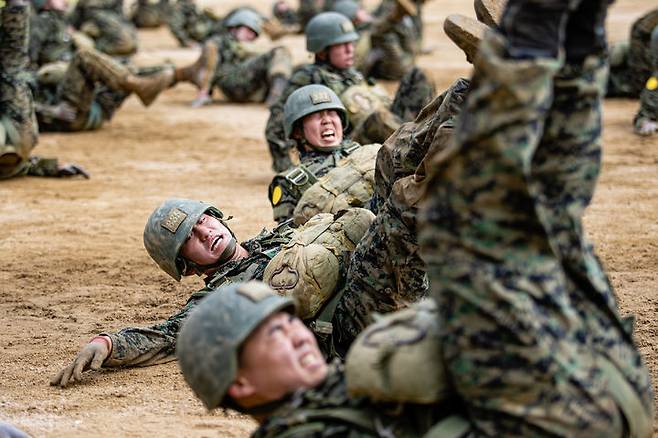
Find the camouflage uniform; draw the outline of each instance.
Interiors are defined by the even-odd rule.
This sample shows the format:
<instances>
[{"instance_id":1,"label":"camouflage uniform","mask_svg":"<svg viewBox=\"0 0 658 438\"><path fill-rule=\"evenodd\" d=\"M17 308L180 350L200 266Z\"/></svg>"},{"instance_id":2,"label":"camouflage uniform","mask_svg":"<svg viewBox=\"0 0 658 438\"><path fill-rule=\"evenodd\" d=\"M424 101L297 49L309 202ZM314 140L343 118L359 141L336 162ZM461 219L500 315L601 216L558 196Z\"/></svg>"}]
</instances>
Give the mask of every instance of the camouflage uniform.
<instances>
[{"instance_id":1,"label":"camouflage uniform","mask_svg":"<svg viewBox=\"0 0 658 438\"><path fill-rule=\"evenodd\" d=\"M36 71L40 67L47 64L59 61L68 62L72 59L75 48L70 34L68 30L65 14L61 11L49 10L42 10L32 15L30 22L29 55L30 65L31 70Z\"/></svg>"},{"instance_id":2,"label":"camouflage uniform","mask_svg":"<svg viewBox=\"0 0 658 438\"><path fill-rule=\"evenodd\" d=\"M607 93L607 97L640 97L640 108L635 118L636 125L641 119L658 120L658 40L652 40L652 35L658 28L658 9L654 9L643 16L634 23L631 30L630 44L621 44L611 49L611 66Z\"/></svg>"},{"instance_id":3,"label":"camouflage uniform","mask_svg":"<svg viewBox=\"0 0 658 438\"><path fill-rule=\"evenodd\" d=\"M41 159L37 157L30 157L30 153L37 143L37 127L32 96L26 76L23 74L28 62L26 54L29 31L29 7L25 5L10 5L0 9L1 18L0 25L0 130L3 134L0 140L0 179L27 174L38 176L56 176L58 168L56 159Z\"/></svg>"},{"instance_id":4,"label":"camouflage uniform","mask_svg":"<svg viewBox=\"0 0 658 438\"><path fill-rule=\"evenodd\" d=\"M230 32L212 37L206 44L216 44L218 55L218 61L214 73L211 84L220 88L223 94L230 100L234 102L263 102L267 96L273 79L277 76L288 77L291 71L291 54L285 47L276 47L264 53L260 53L248 44L238 41Z\"/></svg>"},{"instance_id":5,"label":"camouflage uniform","mask_svg":"<svg viewBox=\"0 0 658 438\"><path fill-rule=\"evenodd\" d=\"M420 51L420 42L422 34L422 24L420 15L421 11L420 2L415 2L417 12L416 16L405 14L398 17L397 10L399 6L395 0L384 0L374 13L375 20L361 31L362 37L370 40L368 53L357 54L357 67L367 75L372 77L391 80L400 80L414 65L416 56Z\"/></svg>"},{"instance_id":6,"label":"camouflage uniform","mask_svg":"<svg viewBox=\"0 0 658 438\"><path fill-rule=\"evenodd\" d=\"M611 286L582 229L582 213L591 200L600 165L601 100L605 86L606 66L604 58L590 55L580 64L566 64L551 58L515 60L504 57L506 38L490 32L480 44L472 86L456 127L453 146L431 160L432 172L420 218L420 240L440 318L443 356L449 380L467 408L470 421L484 435L518 435L649 436L653 420L653 398L650 377L633 342L630 329L621 322Z\"/></svg>"},{"instance_id":7,"label":"camouflage uniform","mask_svg":"<svg viewBox=\"0 0 658 438\"><path fill-rule=\"evenodd\" d=\"M264 231L253 239L246 241L241 244L249 253L248 257L242 259L228 262L217 271L205 279L206 286L191 296L185 306L181 310L170 317L164 322L145 328L125 328L115 333L102 333L112 339L112 350L110 355L102 365L106 367L129 366L144 366L167 362L175 359L175 354L176 339L182 323L191 311L203 297L220 286L232 282L240 282L256 279L262 279L265 268L269 262L279 251L282 245L288 242L291 236L290 228L283 226L272 232Z\"/></svg>"},{"instance_id":8,"label":"camouflage uniform","mask_svg":"<svg viewBox=\"0 0 658 438\"><path fill-rule=\"evenodd\" d=\"M159 0L155 1L151 0L139 0L133 4L133 12L132 10L131 20L137 28L156 28L165 23L170 13L170 6L168 0Z\"/></svg>"},{"instance_id":9,"label":"camouflage uniform","mask_svg":"<svg viewBox=\"0 0 658 438\"><path fill-rule=\"evenodd\" d=\"M337 362L331 365L327 378L315 388L297 391L277 407L251 436L255 438L274 437L284 436L289 437L380 437L384 436L397 437L420 437L427 433L446 416L449 407L438 404L377 404L364 397L350 397L347 392L344 370ZM435 429L436 436L451 436L441 434L439 429Z\"/></svg>"},{"instance_id":10,"label":"camouflage uniform","mask_svg":"<svg viewBox=\"0 0 658 438\"><path fill-rule=\"evenodd\" d=\"M114 78L105 74L99 63L111 65L121 70L126 68L113 59L92 49L77 50L68 31L64 15L58 11L44 10L33 16L31 21L29 50L30 66L39 122L39 130L44 131L74 131L98 129L104 121L110 120L116 111L130 94L119 85ZM41 106L53 106L63 101L71 104L77 112L75 120L70 121L57 119L40 110ZM63 62L61 78L56 76L47 80L41 78L38 72L41 67L51 65L57 62ZM138 74L153 74L163 70L165 66L135 69Z\"/></svg>"},{"instance_id":11,"label":"camouflage uniform","mask_svg":"<svg viewBox=\"0 0 658 438\"><path fill-rule=\"evenodd\" d=\"M425 107L414 123L407 123L388 139L378 153L375 175L375 193L371 208L378 216L358 245L350 262L345 289L337 305L333 321L335 346L340 354L344 355L355 338L372 320L372 313L388 313L404 308L426 296L429 289L425 266L419 255L416 224L417 207L426 182L426 158L446 149L452 137L453 127L469 85L468 80L460 79Z\"/></svg>"},{"instance_id":12,"label":"camouflage uniform","mask_svg":"<svg viewBox=\"0 0 658 438\"><path fill-rule=\"evenodd\" d=\"M341 159L348 156L361 145L350 140L344 140L338 149L329 153L312 150L300 152L300 165L289 168L274 177L269 187L268 196L272 205L274 220L280 223L292 217L293 211L303 193L321 177L334 168Z\"/></svg>"},{"instance_id":13,"label":"camouflage uniform","mask_svg":"<svg viewBox=\"0 0 658 438\"><path fill-rule=\"evenodd\" d=\"M79 0L69 18L70 23L77 29L86 34L94 40L96 49L113 56L128 56L137 52L137 33L135 28L123 15L123 0Z\"/></svg>"},{"instance_id":14,"label":"camouflage uniform","mask_svg":"<svg viewBox=\"0 0 658 438\"><path fill-rule=\"evenodd\" d=\"M171 32L181 46L191 45L194 42L203 42L212 35L216 33L221 26L221 21L211 16L205 12L199 11L193 0L178 0L170 6L170 13L167 22Z\"/></svg>"},{"instance_id":15,"label":"camouflage uniform","mask_svg":"<svg viewBox=\"0 0 658 438\"><path fill-rule=\"evenodd\" d=\"M273 160L274 168L280 170L290 167L291 163L288 154L291 144L285 141L283 122L283 106L289 95L296 90L306 85L313 84L322 84L333 90L339 97L352 86L366 84L365 77L354 68L338 69L327 63L318 61L314 63L302 65L295 70L289 80L288 85L277 102L270 107L270 115L267 122L265 134ZM434 89L425 76L418 69L412 69L401 83L406 84L398 89L391 111L386 111L375 113L366 119L361 125L356 127L351 135L354 140L362 144L381 143L404 121L412 120L419 111L433 96Z\"/></svg>"}]
</instances>

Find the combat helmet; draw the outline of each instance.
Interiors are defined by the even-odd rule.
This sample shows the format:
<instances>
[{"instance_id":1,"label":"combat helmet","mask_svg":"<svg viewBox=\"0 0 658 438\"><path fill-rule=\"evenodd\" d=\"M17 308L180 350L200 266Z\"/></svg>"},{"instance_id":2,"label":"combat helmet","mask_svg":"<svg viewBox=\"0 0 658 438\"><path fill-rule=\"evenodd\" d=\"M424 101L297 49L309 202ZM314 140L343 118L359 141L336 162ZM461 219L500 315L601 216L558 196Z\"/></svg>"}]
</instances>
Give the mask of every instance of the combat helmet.
<instances>
[{"instance_id":1,"label":"combat helmet","mask_svg":"<svg viewBox=\"0 0 658 438\"><path fill-rule=\"evenodd\" d=\"M344 131L348 125L346 109L341 101L335 93L329 88L323 85L316 84L312 84L300 88L291 93L284 105L284 126L286 138L290 138L295 124L305 116L316 112L328 109L332 109L337 111L341 118Z\"/></svg>"},{"instance_id":2,"label":"combat helmet","mask_svg":"<svg viewBox=\"0 0 658 438\"><path fill-rule=\"evenodd\" d=\"M309 52L318 53L330 46L358 40L359 36L355 29L351 20L342 14L337 12L323 12L313 17L308 23L305 28L306 40L306 47Z\"/></svg>"},{"instance_id":3,"label":"combat helmet","mask_svg":"<svg viewBox=\"0 0 658 438\"><path fill-rule=\"evenodd\" d=\"M241 8L232 13L229 17L226 18L224 25L227 28L242 26L245 26L253 30L258 36L261 32L263 18L255 11L249 8Z\"/></svg>"},{"instance_id":4,"label":"combat helmet","mask_svg":"<svg viewBox=\"0 0 658 438\"><path fill-rule=\"evenodd\" d=\"M143 235L144 245L151 258L157 263L159 267L176 280L180 282L181 276L191 271L195 271L200 274L210 268L221 265L231 258L237 248L237 242L233 233L223 220L223 214L219 209L208 203L186 199L170 198L152 212L146 224ZM202 266L184 258L179 255L181 248L200 217L205 213L216 218L230 230L232 238L226 249L217 262L210 265Z\"/></svg>"},{"instance_id":5,"label":"combat helmet","mask_svg":"<svg viewBox=\"0 0 658 438\"><path fill-rule=\"evenodd\" d=\"M332 11L337 12L342 14L354 22L356 15L360 8L359 4L352 0L338 0L332 7Z\"/></svg>"},{"instance_id":6,"label":"combat helmet","mask_svg":"<svg viewBox=\"0 0 658 438\"><path fill-rule=\"evenodd\" d=\"M237 374L240 348L249 335L269 316L280 311L294 313L295 307L292 299L277 295L270 287L261 282L252 281L245 283L236 283L222 286L201 301L184 323L177 339L176 354L178 362L187 383L208 409L227 405L226 394L230 385L235 381Z\"/></svg>"}]
</instances>

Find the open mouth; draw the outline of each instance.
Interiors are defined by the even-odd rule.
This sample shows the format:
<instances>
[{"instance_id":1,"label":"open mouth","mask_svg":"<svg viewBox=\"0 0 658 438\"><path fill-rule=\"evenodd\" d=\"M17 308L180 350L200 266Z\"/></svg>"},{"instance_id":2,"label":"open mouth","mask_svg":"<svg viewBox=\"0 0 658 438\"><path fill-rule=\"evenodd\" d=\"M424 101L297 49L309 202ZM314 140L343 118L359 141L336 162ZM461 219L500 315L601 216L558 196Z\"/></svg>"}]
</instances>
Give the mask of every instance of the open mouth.
<instances>
[{"instance_id":1,"label":"open mouth","mask_svg":"<svg viewBox=\"0 0 658 438\"><path fill-rule=\"evenodd\" d=\"M301 366L305 368L313 368L320 364L320 360L319 358L314 352L310 351L302 355L299 360Z\"/></svg>"},{"instance_id":2,"label":"open mouth","mask_svg":"<svg viewBox=\"0 0 658 438\"><path fill-rule=\"evenodd\" d=\"M222 236L220 235L214 238L211 244L211 248L210 246L211 251L214 251L217 247L222 239Z\"/></svg>"},{"instance_id":3,"label":"open mouth","mask_svg":"<svg viewBox=\"0 0 658 438\"><path fill-rule=\"evenodd\" d=\"M321 138L325 140L334 140L336 137L336 133L334 129L327 129L321 132Z\"/></svg>"}]
</instances>

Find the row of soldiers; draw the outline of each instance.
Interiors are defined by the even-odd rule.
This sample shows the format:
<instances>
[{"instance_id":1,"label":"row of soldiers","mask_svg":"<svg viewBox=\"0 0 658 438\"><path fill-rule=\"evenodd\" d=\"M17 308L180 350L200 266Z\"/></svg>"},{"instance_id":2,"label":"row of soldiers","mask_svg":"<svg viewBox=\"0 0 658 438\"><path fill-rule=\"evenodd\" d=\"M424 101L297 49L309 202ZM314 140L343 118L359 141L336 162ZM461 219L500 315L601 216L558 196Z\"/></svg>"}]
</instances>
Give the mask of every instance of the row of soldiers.
<instances>
[{"instance_id":1,"label":"row of soldiers","mask_svg":"<svg viewBox=\"0 0 658 438\"><path fill-rule=\"evenodd\" d=\"M174 279L193 274L205 276L205 285L180 312L158 325L99 334L51 382L63 386L81 379L85 368L156 364L173 359L176 349L186 379L208 407L226 406L250 414L260 421L262 436L361 433L365 435L476 434L568 435L585 430L589 434L649 436L653 417L650 382L626 323L619 318L609 283L582 234L581 216L592 195L600 158L600 102L605 86L605 34L602 30L608 1L583 0L579 2L509 2L501 18L491 14L498 32L460 31L457 42L486 37L467 56L477 62L473 82L461 78L437 98L421 70L410 68L400 85L419 92L400 92L391 103L352 68L355 25L345 16L329 12L317 15L307 23L307 48L316 55L315 63L297 68L278 95L259 91L259 98L271 102L267 134L279 156L289 159L290 147L299 150L300 162L276 176L268 191L280 227L239 243L219 208L196 200L170 199L153 212L144 230L144 243L153 260ZM190 80L199 86L202 100L216 84L232 101L250 100L256 92L233 86L239 79L231 68L232 43L259 35L247 11L237 25L205 42L200 60L185 69L165 68L144 78L91 48L76 51L78 69L121 80L107 83L134 92L147 104L175 80ZM283 50L273 48L263 59L268 71ZM387 313L413 305L371 326L374 313ZM13 0L3 13L20 15L20 0ZM346 364L327 367L324 358L346 358ZM475 2L480 11L496 10L485 2ZM438 305L421 301L431 291ZM243 282L263 279L267 285ZM290 215L299 228L291 228Z\"/></svg>"}]
</instances>

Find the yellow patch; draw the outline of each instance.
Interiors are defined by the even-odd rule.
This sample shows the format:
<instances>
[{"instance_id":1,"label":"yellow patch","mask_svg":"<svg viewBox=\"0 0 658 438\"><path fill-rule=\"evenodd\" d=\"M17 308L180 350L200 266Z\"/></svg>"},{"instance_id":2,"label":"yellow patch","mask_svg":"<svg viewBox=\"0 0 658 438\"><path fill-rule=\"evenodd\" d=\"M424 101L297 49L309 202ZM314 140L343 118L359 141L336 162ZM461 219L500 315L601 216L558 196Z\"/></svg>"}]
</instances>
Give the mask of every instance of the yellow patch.
<instances>
[{"instance_id":1,"label":"yellow patch","mask_svg":"<svg viewBox=\"0 0 658 438\"><path fill-rule=\"evenodd\" d=\"M277 205L280 201L282 197L282 190L280 186L275 186L272 192L271 201L272 205Z\"/></svg>"},{"instance_id":2,"label":"yellow patch","mask_svg":"<svg viewBox=\"0 0 658 438\"><path fill-rule=\"evenodd\" d=\"M653 76L648 79L646 84L646 88L651 91L656 90L658 87L658 78L657 78L654 76Z\"/></svg>"}]
</instances>

